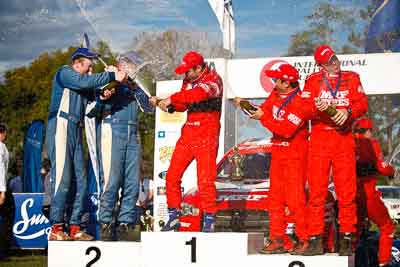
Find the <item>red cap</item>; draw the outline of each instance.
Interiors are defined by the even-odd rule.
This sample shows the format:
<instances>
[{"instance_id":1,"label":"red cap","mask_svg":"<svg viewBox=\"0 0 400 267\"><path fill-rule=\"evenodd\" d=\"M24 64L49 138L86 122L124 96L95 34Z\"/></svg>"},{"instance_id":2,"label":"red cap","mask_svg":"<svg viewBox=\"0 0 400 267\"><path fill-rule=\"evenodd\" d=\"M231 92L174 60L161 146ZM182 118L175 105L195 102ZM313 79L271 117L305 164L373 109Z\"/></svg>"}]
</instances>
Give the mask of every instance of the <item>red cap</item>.
<instances>
[{"instance_id":1,"label":"red cap","mask_svg":"<svg viewBox=\"0 0 400 267\"><path fill-rule=\"evenodd\" d=\"M204 63L204 59L202 55L195 51L189 51L183 57L181 65L178 66L175 70L176 74L178 74L180 75L185 73L195 66L201 65Z\"/></svg>"},{"instance_id":2,"label":"red cap","mask_svg":"<svg viewBox=\"0 0 400 267\"><path fill-rule=\"evenodd\" d=\"M330 60L335 54L335 53L331 47L327 45L322 45L318 47L317 47L314 53L314 58L317 64L328 64Z\"/></svg>"},{"instance_id":3,"label":"red cap","mask_svg":"<svg viewBox=\"0 0 400 267\"><path fill-rule=\"evenodd\" d=\"M291 65L289 64L281 64L275 69L266 70L265 73L268 77L275 78L283 80L290 82L295 82L299 79L299 75L297 69Z\"/></svg>"},{"instance_id":4,"label":"red cap","mask_svg":"<svg viewBox=\"0 0 400 267\"><path fill-rule=\"evenodd\" d=\"M359 129L373 129L373 122L369 119L360 119L355 122L354 129L358 130Z\"/></svg>"}]
</instances>

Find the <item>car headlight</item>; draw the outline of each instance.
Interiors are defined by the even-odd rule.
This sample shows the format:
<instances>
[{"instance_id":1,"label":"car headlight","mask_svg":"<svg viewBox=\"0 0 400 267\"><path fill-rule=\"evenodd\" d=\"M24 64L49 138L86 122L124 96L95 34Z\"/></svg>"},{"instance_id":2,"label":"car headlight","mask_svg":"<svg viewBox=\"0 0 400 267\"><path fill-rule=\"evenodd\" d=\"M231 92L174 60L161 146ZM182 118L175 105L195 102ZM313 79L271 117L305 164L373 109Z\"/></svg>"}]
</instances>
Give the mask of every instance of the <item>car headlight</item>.
<instances>
[{"instance_id":1,"label":"car headlight","mask_svg":"<svg viewBox=\"0 0 400 267\"><path fill-rule=\"evenodd\" d=\"M192 205L184 202L182 202L181 207L181 211L183 216L189 216L187 215L194 216L198 216L200 214L200 210Z\"/></svg>"}]
</instances>

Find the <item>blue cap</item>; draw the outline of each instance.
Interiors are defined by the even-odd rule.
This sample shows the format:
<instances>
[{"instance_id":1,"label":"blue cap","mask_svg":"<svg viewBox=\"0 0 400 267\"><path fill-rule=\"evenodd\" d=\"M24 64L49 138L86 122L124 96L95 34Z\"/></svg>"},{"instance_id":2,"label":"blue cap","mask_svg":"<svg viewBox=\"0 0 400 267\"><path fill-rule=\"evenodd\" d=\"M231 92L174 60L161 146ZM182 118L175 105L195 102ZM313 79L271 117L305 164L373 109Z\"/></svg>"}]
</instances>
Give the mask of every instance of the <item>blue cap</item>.
<instances>
[{"instance_id":1,"label":"blue cap","mask_svg":"<svg viewBox=\"0 0 400 267\"><path fill-rule=\"evenodd\" d=\"M98 56L97 54L91 51L87 48L78 48L72 53L71 58L73 60L78 57L85 57L91 59L97 58Z\"/></svg>"}]
</instances>

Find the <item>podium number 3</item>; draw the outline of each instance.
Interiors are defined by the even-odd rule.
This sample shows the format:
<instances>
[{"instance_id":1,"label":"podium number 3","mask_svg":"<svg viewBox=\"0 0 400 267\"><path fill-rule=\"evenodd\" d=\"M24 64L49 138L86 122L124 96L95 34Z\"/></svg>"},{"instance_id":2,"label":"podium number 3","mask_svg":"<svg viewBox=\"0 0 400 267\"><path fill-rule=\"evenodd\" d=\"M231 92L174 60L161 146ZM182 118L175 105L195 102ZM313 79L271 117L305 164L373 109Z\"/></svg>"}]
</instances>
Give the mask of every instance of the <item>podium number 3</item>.
<instances>
[{"instance_id":1,"label":"podium number 3","mask_svg":"<svg viewBox=\"0 0 400 267\"><path fill-rule=\"evenodd\" d=\"M196 262L196 237L191 237L193 238L189 241L187 241L186 240L185 245L190 245L191 247L191 262L194 263Z\"/></svg>"},{"instance_id":2,"label":"podium number 3","mask_svg":"<svg viewBox=\"0 0 400 267\"><path fill-rule=\"evenodd\" d=\"M95 257L86 264L86 267L90 267L99 260L101 256L101 252L99 248L94 246L90 246L92 247L88 247L86 251L86 255L90 255L91 251L95 251Z\"/></svg>"}]
</instances>

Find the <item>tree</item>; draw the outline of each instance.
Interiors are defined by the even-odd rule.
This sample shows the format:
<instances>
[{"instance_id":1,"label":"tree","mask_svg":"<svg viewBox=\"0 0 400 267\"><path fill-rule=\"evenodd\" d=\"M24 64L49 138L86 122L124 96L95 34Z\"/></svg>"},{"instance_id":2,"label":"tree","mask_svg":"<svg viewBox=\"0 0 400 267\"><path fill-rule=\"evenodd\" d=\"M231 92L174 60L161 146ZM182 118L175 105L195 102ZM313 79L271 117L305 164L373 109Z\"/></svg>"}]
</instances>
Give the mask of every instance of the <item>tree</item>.
<instances>
[{"instance_id":1,"label":"tree","mask_svg":"<svg viewBox=\"0 0 400 267\"><path fill-rule=\"evenodd\" d=\"M305 21L308 23L307 30L294 34L289 38L291 39L287 56L305 56L312 55L314 50L318 45L325 44L334 44L340 37L344 33L348 35L348 43L342 46L338 51L350 53L354 53L358 51L358 48L363 47L363 43L361 43L359 39L360 35L355 29L356 16L353 11L341 5L335 5L328 2L321 2L316 5L311 15L305 17ZM361 18L360 10L358 17Z\"/></svg>"},{"instance_id":2,"label":"tree","mask_svg":"<svg viewBox=\"0 0 400 267\"><path fill-rule=\"evenodd\" d=\"M193 50L198 50L205 58L226 57L230 56L227 50L223 49L221 44L216 42L209 38L208 34L203 32L169 30L161 33L152 33L144 32L134 39L132 48L136 51L146 60L153 62L150 69L157 81L161 80L180 79L181 77L177 76L174 71L175 67L179 65L184 54L188 51Z\"/></svg>"},{"instance_id":3,"label":"tree","mask_svg":"<svg viewBox=\"0 0 400 267\"><path fill-rule=\"evenodd\" d=\"M22 158L24 137L27 125L36 118L47 122L48 109L50 101L53 76L59 67L70 63L70 56L76 48L70 47L63 51L59 50L43 53L27 66L6 71L4 82L0 83L0 121L6 123L9 128L9 134L7 145L10 151L12 161L10 165L15 161ZM181 32L172 30L161 33L142 33L134 41L131 49L140 53L144 59L153 63L144 73L146 84L150 84L149 88L152 94L155 95L155 81L178 78L174 73L174 69L179 63L184 53L189 50L199 50L206 57L218 57L227 56L228 52L222 49L221 45L210 40L206 33ZM139 117L140 122L139 131L143 147L143 156L146 175L152 175L154 148L154 115L141 113ZM116 64L116 54L110 48L106 42L99 41L93 49L100 54L107 64ZM94 68L95 72L104 71L104 66L98 61Z\"/></svg>"},{"instance_id":4,"label":"tree","mask_svg":"<svg viewBox=\"0 0 400 267\"><path fill-rule=\"evenodd\" d=\"M11 156L11 166L14 162L23 158L23 140L29 123L35 119L39 119L47 122L48 110L50 102L52 83L53 77L60 66L70 64L70 56L76 47L69 47L64 51L60 50L56 50L52 52L45 52L40 55L27 66L16 68L6 72L4 82L0 84L0 96L2 100L0 106L0 121L4 122L8 125L9 131L7 143ZM105 43L99 43L96 50L107 55L107 61L111 62L116 59L113 58L109 48ZM96 69L102 70L105 68L97 64ZM14 170L10 172L15 175Z\"/></svg>"},{"instance_id":5,"label":"tree","mask_svg":"<svg viewBox=\"0 0 400 267\"><path fill-rule=\"evenodd\" d=\"M310 15L305 18L308 24L306 30L293 34L291 38L287 56L305 56L312 55L314 50L318 45L327 43L337 48L336 50L343 54L354 53L363 53L368 30L368 26L378 0L371 0L366 7L358 10L350 10L346 7L336 5L326 2L318 3ZM395 152L394 149L400 145L399 131L400 111L399 107L400 103L395 102L397 96L385 95L369 96L369 111L367 116L373 119L375 124L379 130L377 136L383 147L384 154L390 159ZM343 36L347 37L345 42L339 42L336 40L343 40Z\"/></svg>"}]
</instances>

